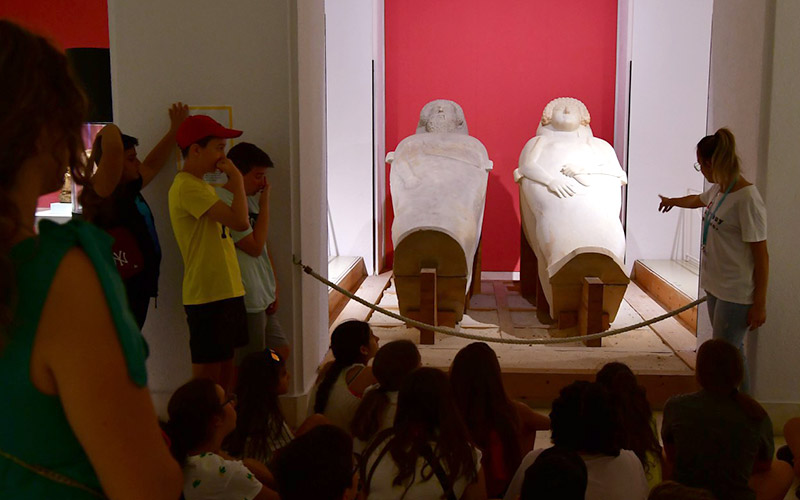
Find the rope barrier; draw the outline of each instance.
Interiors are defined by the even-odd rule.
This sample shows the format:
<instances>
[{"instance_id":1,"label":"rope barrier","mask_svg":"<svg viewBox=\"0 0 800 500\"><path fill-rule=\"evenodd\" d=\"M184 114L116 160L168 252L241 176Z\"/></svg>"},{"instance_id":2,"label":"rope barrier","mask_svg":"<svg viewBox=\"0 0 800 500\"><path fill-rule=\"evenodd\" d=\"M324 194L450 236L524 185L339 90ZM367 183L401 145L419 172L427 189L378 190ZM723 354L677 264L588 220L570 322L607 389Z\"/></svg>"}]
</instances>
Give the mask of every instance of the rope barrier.
<instances>
[{"instance_id":1,"label":"rope barrier","mask_svg":"<svg viewBox=\"0 0 800 500\"><path fill-rule=\"evenodd\" d=\"M581 336L558 338L525 339L493 338L466 333L457 329L430 325L398 314L371 303L338 286L317 273L310 267L303 264L299 258L293 256L294 264L300 266L304 272L349 298L371 309L415 327L419 329L423 329L470 340L508 344L528 345L541 344L556 344L592 340L623 333L648 326L679 314L706 301L706 297L702 297L677 309L643 322L617 329Z\"/></svg>"}]
</instances>

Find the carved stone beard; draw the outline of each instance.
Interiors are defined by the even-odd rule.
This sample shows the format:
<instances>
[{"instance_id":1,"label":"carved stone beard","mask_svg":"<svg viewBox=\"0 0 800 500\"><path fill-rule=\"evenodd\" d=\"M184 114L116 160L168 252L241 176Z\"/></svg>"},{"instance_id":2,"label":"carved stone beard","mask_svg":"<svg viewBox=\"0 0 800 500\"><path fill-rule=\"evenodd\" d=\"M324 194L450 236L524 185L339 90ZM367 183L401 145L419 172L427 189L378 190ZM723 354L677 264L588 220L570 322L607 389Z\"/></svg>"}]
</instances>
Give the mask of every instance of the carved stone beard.
<instances>
[{"instance_id":1,"label":"carved stone beard","mask_svg":"<svg viewBox=\"0 0 800 500\"><path fill-rule=\"evenodd\" d=\"M432 132L445 133L454 132L458 126L455 119L445 113L435 113L432 117L427 120L425 127L427 132Z\"/></svg>"}]
</instances>

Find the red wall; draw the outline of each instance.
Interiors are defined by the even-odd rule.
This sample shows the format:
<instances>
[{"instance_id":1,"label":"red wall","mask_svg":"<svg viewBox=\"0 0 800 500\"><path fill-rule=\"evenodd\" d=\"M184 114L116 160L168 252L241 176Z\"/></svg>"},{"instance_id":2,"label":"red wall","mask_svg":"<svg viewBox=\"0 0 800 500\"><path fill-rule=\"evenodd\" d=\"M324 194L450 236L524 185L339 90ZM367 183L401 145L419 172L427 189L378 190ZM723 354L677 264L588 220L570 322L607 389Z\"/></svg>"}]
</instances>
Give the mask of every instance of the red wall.
<instances>
[{"instance_id":1,"label":"red wall","mask_svg":"<svg viewBox=\"0 0 800 500\"><path fill-rule=\"evenodd\" d=\"M34 0L28 1L4 0L0 6L0 18L7 18L22 25L31 30L46 36L63 49L79 47L100 48L109 48L109 37L107 0L66 0L50 1ZM37 207L49 208L50 204L58 201L58 191L39 198Z\"/></svg>"},{"instance_id":2,"label":"red wall","mask_svg":"<svg viewBox=\"0 0 800 500\"><path fill-rule=\"evenodd\" d=\"M109 48L109 38L107 0L59 0L55 1L33 0L3 0L0 10L0 17L8 18L36 32L47 36L63 48L85 47L98 48Z\"/></svg>"},{"instance_id":3,"label":"red wall","mask_svg":"<svg viewBox=\"0 0 800 500\"><path fill-rule=\"evenodd\" d=\"M463 107L470 134L482 141L495 165L489 179L482 236L484 271L513 271L519 268L520 227L518 187L511 177L524 144L534 135L545 104L555 97L567 96L581 99L587 106L592 116L591 126L595 135L613 144L616 65L617 0L387 0L385 8L386 80L386 151L393 151L400 140L414 133L424 103L440 98L455 100ZM392 262L391 236L392 208L390 194L387 203L387 266ZM390 168L387 164L387 194Z\"/></svg>"}]
</instances>

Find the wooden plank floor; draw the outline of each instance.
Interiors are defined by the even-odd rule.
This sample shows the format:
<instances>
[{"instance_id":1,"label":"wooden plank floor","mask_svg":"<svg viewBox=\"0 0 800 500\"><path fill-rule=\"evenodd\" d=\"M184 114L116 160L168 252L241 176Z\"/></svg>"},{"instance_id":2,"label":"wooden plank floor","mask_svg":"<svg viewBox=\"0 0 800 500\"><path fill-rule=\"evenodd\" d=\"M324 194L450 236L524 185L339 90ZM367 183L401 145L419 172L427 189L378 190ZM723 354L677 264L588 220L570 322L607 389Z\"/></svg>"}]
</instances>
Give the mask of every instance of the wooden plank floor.
<instances>
[{"instance_id":1,"label":"wooden plank floor","mask_svg":"<svg viewBox=\"0 0 800 500\"><path fill-rule=\"evenodd\" d=\"M536 406L549 405L562 386L579 379L591 380L598 369L609 361L620 361L629 365L646 388L652 404L660 408L666 399L673 394L695 390L693 355L696 337L675 320L667 320L662 323L603 339L602 348L588 348L577 342L549 345L515 345L495 343L490 344L497 354L503 371L506 387L512 397L523 399ZM531 339L548 337L551 329L537 321L535 307L519 294L518 283L502 281L484 281L481 285L481 293L474 296L460 326L466 331L492 339L510 338ZM628 326L664 313L663 309L632 282L612 328ZM435 345L419 346L423 364L447 370L457 351L472 341L436 333ZM408 339L419 343L419 332L414 328L408 328L401 322L379 313L373 313L368 320L382 343L398 339ZM380 306L397 313L397 299L391 282L381 297ZM567 332L575 336L575 328Z\"/></svg>"}]
</instances>

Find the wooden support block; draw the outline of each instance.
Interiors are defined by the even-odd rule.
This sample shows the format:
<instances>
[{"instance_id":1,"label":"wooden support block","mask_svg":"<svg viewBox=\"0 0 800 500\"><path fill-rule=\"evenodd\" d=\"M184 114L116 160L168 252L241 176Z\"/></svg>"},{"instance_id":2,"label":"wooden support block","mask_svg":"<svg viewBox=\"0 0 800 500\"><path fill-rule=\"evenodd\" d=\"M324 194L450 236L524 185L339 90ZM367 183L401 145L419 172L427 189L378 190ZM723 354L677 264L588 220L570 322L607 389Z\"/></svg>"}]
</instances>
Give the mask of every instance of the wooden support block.
<instances>
[{"instance_id":1,"label":"wooden support block","mask_svg":"<svg viewBox=\"0 0 800 500\"><path fill-rule=\"evenodd\" d=\"M559 313L558 320L558 329L562 330L573 327L578 325L578 311L563 311Z\"/></svg>"},{"instance_id":2,"label":"wooden support block","mask_svg":"<svg viewBox=\"0 0 800 500\"><path fill-rule=\"evenodd\" d=\"M437 281L437 272L435 268L422 268L420 271L420 321L431 325L438 326L437 315L438 311L436 281ZM420 344L430 345L434 344L434 332L430 330L420 329Z\"/></svg>"},{"instance_id":3,"label":"wooden support block","mask_svg":"<svg viewBox=\"0 0 800 500\"><path fill-rule=\"evenodd\" d=\"M585 277L583 283L583 287L581 301L581 306L579 310L578 317L579 331L582 336L604 331L603 310L603 290L604 286L601 279L594 277ZM583 341L585 345L591 347L601 347L601 339L592 339L594 340Z\"/></svg>"}]
</instances>

